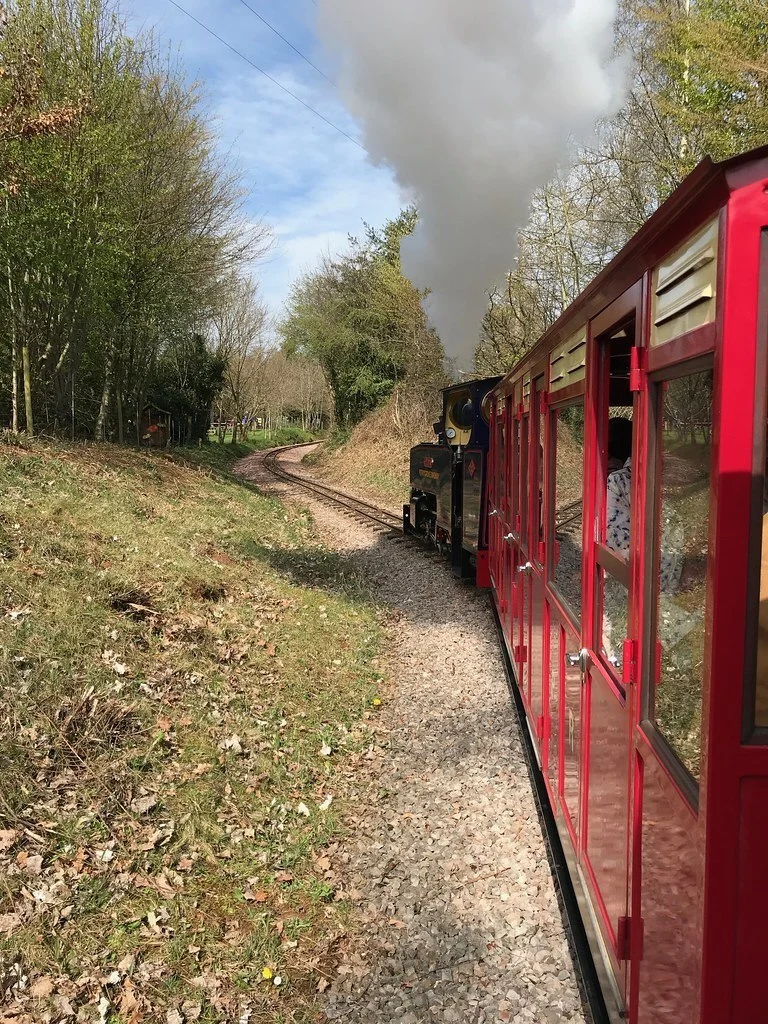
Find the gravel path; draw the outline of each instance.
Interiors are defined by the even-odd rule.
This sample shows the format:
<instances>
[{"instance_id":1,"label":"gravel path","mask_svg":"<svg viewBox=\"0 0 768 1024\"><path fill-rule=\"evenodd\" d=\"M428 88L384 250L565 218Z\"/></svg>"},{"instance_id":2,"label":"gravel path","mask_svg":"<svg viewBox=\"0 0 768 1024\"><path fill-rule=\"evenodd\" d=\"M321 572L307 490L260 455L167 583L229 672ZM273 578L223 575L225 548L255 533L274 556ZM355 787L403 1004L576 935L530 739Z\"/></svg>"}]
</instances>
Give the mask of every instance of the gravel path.
<instances>
[{"instance_id":1,"label":"gravel path","mask_svg":"<svg viewBox=\"0 0 768 1024\"><path fill-rule=\"evenodd\" d=\"M326 1017L356 1024L387 1024L515 1022L585 1022L585 1018L562 922L486 596L454 581L440 561L425 558L407 544L375 532L301 493L300 502L311 509L324 540L353 560L368 579L375 598L401 615L385 668L394 685L384 719L389 730L374 760L375 794L346 842L351 887L357 894L363 942L351 950L325 995ZM238 472L290 498L292 489L268 476L257 454L242 461ZM297 462L305 450L289 454Z\"/></svg>"}]
</instances>

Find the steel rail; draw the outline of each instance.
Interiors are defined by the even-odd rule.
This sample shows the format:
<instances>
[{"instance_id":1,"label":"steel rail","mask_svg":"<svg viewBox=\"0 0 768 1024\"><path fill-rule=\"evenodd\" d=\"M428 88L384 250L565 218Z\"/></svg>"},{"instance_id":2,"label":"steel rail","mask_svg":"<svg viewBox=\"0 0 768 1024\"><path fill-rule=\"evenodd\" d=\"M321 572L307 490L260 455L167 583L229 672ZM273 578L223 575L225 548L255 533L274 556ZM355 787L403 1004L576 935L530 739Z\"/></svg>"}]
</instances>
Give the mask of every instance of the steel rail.
<instances>
[{"instance_id":1,"label":"steel rail","mask_svg":"<svg viewBox=\"0 0 768 1024\"><path fill-rule=\"evenodd\" d=\"M397 515L357 497L307 478L301 474L293 473L280 463L279 456L286 451L315 444L317 442L309 442L299 445L290 445L274 449L265 456L264 463L267 469L278 478L307 490L324 500L340 507L377 525L394 533L402 534L402 522Z\"/></svg>"}]
</instances>

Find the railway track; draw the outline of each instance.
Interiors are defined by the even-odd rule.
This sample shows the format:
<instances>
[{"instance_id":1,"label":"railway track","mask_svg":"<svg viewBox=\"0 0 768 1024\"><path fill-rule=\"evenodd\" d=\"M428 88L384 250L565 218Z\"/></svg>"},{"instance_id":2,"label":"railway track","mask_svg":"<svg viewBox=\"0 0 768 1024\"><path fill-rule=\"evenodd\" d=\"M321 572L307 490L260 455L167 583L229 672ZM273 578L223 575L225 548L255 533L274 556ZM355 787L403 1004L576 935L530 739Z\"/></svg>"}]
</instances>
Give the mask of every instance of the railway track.
<instances>
[{"instance_id":1,"label":"railway track","mask_svg":"<svg viewBox=\"0 0 768 1024\"><path fill-rule=\"evenodd\" d=\"M525 712L514 680L514 667L509 660L495 606L490 602L505 669L509 691L522 741L540 824L547 843L547 853L554 882L561 900L561 911L578 975L583 998L589 1007L589 1020L594 1024L610 1024L578 905L578 899L568 872L560 837L547 798L546 789L526 722ZM280 461L280 455L296 447L307 447L315 442L285 446L273 450L265 456L264 465L277 478L308 491L327 503L394 535L404 536L401 521L397 515L354 496L288 470ZM566 526L582 516L581 501L570 503L559 510L563 522ZM425 553L430 549L422 548Z\"/></svg>"},{"instance_id":2,"label":"railway track","mask_svg":"<svg viewBox=\"0 0 768 1024\"><path fill-rule=\"evenodd\" d=\"M403 535L402 520L396 514L381 508L352 495L290 471L280 461L279 456L286 451L301 447L306 447L317 442L310 442L305 444L284 446L273 450L265 456L264 465L277 478L290 483L310 492L327 503L343 509L347 515L355 516L394 534Z\"/></svg>"}]
</instances>

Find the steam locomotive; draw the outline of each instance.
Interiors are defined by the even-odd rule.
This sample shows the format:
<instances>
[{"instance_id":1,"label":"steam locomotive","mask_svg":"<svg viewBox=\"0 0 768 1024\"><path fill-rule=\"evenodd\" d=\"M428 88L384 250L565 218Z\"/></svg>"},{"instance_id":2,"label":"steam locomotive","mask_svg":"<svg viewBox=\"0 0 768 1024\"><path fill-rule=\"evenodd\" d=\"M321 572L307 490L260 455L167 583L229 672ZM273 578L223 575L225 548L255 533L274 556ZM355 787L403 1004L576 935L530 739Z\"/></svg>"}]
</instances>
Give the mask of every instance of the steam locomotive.
<instances>
[{"instance_id":1,"label":"steam locomotive","mask_svg":"<svg viewBox=\"0 0 768 1024\"><path fill-rule=\"evenodd\" d=\"M419 536L449 556L456 575L485 587L489 587L485 474L489 441L490 391L502 379L498 376L454 385L442 391L442 416L433 426L437 440L415 446L410 453L410 501L403 506L403 533Z\"/></svg>"}]
</instances>

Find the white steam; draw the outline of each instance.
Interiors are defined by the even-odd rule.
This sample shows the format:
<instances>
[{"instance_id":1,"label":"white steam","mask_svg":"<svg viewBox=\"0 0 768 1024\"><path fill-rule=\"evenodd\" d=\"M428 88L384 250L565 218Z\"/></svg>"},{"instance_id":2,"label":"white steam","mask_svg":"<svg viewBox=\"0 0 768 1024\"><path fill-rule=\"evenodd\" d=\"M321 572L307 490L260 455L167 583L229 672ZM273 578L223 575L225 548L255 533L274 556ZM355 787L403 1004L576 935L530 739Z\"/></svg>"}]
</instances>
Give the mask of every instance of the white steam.
<instances>
[{"instance_id":1,"label":"white steam","mask_svg":"<svg viewBox=\"0 0 768 1024\"><path fill-rule=\"evenodd\" d=\"M449 354L467 361L477 342L488 290L502 280L514 258L517 232L527 219L533 192L548 181L577 145L588 141L598 120L618 110L624 92L624 74L612 56L617 0L320 0L320 29L324 42L340 60L340 85L345 102L362 127L366 149L374 162L390 164L407 197L416 202L421 217L416 231L402 246L404 272L419 288L431 290L427 311Z\"/></svg>"}]
</instances>

